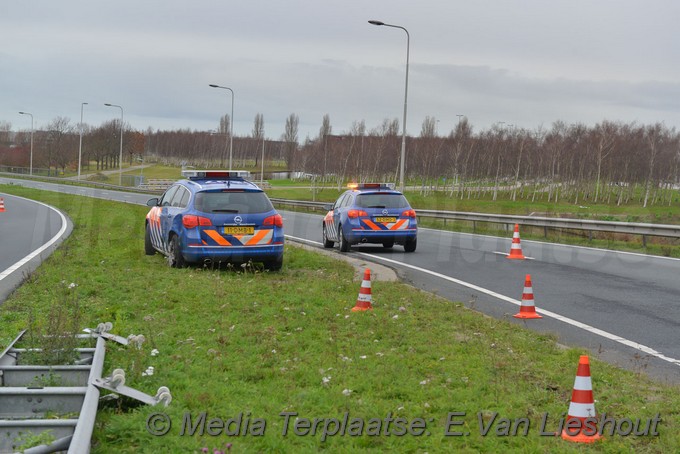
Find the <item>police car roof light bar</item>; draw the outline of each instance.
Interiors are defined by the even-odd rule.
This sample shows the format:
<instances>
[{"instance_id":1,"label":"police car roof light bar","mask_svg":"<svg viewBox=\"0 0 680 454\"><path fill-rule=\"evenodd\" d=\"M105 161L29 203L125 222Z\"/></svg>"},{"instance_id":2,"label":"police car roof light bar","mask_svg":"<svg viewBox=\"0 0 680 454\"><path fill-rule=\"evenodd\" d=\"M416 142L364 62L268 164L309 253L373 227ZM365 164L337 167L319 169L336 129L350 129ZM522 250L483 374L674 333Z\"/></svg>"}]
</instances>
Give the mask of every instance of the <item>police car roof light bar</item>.
<instances>
[{"instance_id":1,"label":"police car roof light bar","mask_svg":"<svg viewBox=\"0 0 680 454\"><path fill-rule=\"evenodd\" d=\"M354 190L361 189L389 189L394 190L394 183L349 183L347 187Z\"/></svg>"},{"instance_id":2,"label":"police car roof light bar","mask_svg":"<svg viewBox=\"0 0 680 454\"><path fill-rule=\"evenodd\" d=\"M250 177L250 172L245 170L234 170L230 171L226 170L183 170L180 174L184 177L192 180L207 179L244 179Z\"/></svg>"}]
</instances>

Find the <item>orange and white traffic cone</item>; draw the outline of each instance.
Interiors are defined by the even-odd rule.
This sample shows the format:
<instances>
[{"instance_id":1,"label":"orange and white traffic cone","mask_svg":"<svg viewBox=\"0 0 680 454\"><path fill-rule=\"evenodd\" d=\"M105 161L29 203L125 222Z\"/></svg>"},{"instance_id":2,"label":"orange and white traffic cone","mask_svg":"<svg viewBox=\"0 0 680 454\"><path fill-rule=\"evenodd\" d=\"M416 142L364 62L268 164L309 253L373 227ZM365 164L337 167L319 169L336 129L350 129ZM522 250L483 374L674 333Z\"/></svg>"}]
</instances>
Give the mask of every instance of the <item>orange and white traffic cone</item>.
<instances>
[{"instance_id":1,"label":"orange and white traffic cone","mask_svg":"<svg viewBox=\"0 0 680 454\"><path fill-rule=\"evenodd\" d=\"M569 441L581 443L593 443L602 437L597 431L596 420L596 410L595 410L588 356L582 355L580 358L565 426L561 434L562 438ZM573 422L570 427L569 422L574 420L579 420L580 424Z\"/></svg>"},{"instance_id":2,"label":"orange and white traffic cone","mask_svg":"<svg viewBox=\"0 0 680 454\"><path fill-rule=\"evenodd\" d=\"M520 241L519 229L519 225L515 223L511 247L509 255L506 257L509 259L518 259L522 260L526 258L525 257L522 252Z\"/></svg>"},{"instance_id":3,"label":"orange and white traffic cone","mask_svg":"<svg viewBox=\"0 0 680 454\"><path fill-rule=\"evenodd\" d=\"M520 310L520 312L512 316L516 318L527 319L539 319L543 317L537 313L535 309L533 292L531 279L531 275L527 274L525 280Z\"/></svg>"},{"instance_id":4,"label":"orange and white traffic cone","mask_svg":"<svg viewBox=\"0 0 680 454\"><path fill-rule=\"evenodd\" d=\"M0 198L0 212L4 212L5 210L4 199L2 198Z\"/></svg>"},{"instance_id":5,"label":"orange and white traffic cone","mask_svg":"<svg viewBox=\"0 0 680 454\"><path fill-rule=\"evenodd\" d=\"M370 269L365 269L364 275L361 286L355 306L352 310L353 312L360 311L372 310L371 299L371 282Z\"/></svg>"}]
</instances>

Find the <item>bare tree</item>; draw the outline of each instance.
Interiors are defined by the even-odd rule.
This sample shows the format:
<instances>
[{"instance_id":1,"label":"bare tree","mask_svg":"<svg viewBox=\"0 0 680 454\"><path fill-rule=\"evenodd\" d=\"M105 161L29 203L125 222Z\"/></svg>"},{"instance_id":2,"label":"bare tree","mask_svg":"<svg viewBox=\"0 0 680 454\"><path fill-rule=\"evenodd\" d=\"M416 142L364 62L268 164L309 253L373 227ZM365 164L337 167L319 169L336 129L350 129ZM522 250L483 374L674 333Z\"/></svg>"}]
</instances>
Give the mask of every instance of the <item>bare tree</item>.
<instances>
[{"instance_id":1,"label":"bare tree","mask_svg":"<svg viewBox=\"0 0 680 454\"><path fill-rule=\"evenodd\" d=\"M284 159L289 170L294 170L297 163L298 133L299 118L296 114L292 113L286 118L285 131L283 139L285 143L285 152Z\"/></svg>"},{"instance_id":2,"label":"bare tree","mask_svg":"<svg viewBox=\"0 0 680 454\"><path fill-rule=\"evenodd\" d=\"M435 117L426 116L422 124L420 136L422 138L432 138L436 136L436 125L437 119L436 121Z\"/></svg>"},{"instance_id":3,"label":"bare tree","mask_svg":"<svg viewBox=\"0 0 680 454\"><path fill-rule=\"evenodd\" d=\"M223 115L225 116L220 117L219 123L219 127L218 132L222 134L230 134L230 118L228 114Z\"/></svg>"}]
</instances>

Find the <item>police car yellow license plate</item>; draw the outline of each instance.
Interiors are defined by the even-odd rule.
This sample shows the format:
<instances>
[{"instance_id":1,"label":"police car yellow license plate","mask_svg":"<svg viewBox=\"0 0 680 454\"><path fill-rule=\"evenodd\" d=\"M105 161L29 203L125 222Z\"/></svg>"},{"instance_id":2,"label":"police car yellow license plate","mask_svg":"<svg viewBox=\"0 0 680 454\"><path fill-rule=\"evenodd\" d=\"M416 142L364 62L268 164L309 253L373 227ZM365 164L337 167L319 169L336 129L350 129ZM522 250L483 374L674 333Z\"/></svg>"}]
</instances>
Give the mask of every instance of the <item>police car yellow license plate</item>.
<instances>
[{"instance_id":1,"label":"police car yellow license plate","mask_svg":"<svg viewBox=\"0 0 680 454\"><path fill-rule=\"evenodd\" d=\"M385 223L391 223L396 222L396 218L394 217L376 217L375 220L376 222Z\"/></svg>"},{"instance_id":2,"label":"police car yellow license plate","mask_svg":"<svg viewBox=\"0 0 680 454\"><path fill-rule=\"evenodd\" d=\"M250 235L254 234L254 226L224 226L224 234L235 235Z\"/></svg>"}]
</instances>

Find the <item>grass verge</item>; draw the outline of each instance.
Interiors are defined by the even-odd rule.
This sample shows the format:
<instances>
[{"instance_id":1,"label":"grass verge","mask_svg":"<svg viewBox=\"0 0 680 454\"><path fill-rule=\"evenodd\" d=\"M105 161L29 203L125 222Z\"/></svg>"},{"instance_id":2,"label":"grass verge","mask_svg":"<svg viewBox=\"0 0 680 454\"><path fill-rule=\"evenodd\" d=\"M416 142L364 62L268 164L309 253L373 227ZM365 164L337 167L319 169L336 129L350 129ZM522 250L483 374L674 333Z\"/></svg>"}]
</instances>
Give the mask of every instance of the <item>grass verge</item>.
<instances>
[{"instance_id":1,"label":"grass verge","mask_svg":"<svg viewBox=\"0 0 680 454\"><path fill-rule=\"evenodd\" d=\"M503 320L491 319L462 306L400 284L373 282L373 312L351 313L359 287L348 264L287 245L282 273L239 272L196 268L169 269L161 256L143 255L143 207L15 187L3 187L3 191L43 201L64 210L74 220L74 234L0 308L0 349L23 328L47 329L55 305L78 314L84 327L111 320L118 335L144 334L147 340L140 349L109 346L104 374L120 367L126 370L128 385L152 394L163 384L171 389L174 400L167 409L119 404L99 409L92 452L201 452L202 448L222 448L230 442L232 452L356 452L439 452L455 450L466 452L579 452L583 447L540 432L555 432L569 405L580 350L557 348L553 338L526 330ZM598 452L680 452L680 395L678 387L659 384L593 359L591 369L597 411L610 417L648 420L659 414L658 436L608 436L591 448ZM389 416L417 423L419 417L427 428L422 435L398 434L371 436L366 434L370 418L384 419ZM332 432L332 417L341 421L345 415L365 420L364 436L328 436L322 442L324 422ZM296 436L291 415L287 435L283 434L286 412L301 419L325 418L315 435ZM229 436L214 423L216 435L189 433L202 414L229 424L226 431L241 430L245 435ZM165 436L152 436L147 429L148 417L157 412L165 412L174 424ZM528 418L528 435L506 436L502 419ZM444 436L450 412L466 413L451 418L463 424L448 427L467 436ZM496 415L495 421L486 437L480 433ZM189 430L179 435L188 417ZM153 365L154 375L144 374Z\"/></svg>"}]
</instances>

